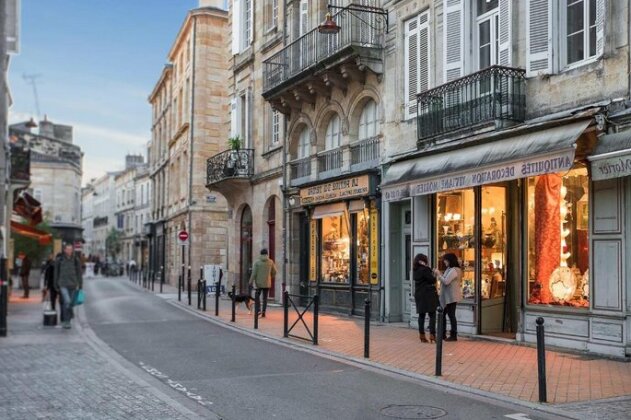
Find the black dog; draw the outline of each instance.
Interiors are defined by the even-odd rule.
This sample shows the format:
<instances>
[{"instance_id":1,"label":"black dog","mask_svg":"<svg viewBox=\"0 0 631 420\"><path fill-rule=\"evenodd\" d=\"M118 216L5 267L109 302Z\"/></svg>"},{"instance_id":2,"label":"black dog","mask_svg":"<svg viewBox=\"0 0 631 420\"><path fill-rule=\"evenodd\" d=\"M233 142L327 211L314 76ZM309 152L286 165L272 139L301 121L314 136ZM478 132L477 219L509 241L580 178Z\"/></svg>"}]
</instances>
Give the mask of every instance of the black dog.
<instances>
[{"instance_id":1,"label":"black dog","mask_svg":"<svg viewBox=\"0 0 631 420\"><path fill-rule=\"evenodd\" d=\"M249 294L236 294L234 297L235 302L238 303L244 303L247 309L248 309L248 313L251 314L251 308L253 304L254 300ZM228 296L232 299L233 298L233 294L230 290L230 292L228 292Z\"/></svg>"}]
</instances>

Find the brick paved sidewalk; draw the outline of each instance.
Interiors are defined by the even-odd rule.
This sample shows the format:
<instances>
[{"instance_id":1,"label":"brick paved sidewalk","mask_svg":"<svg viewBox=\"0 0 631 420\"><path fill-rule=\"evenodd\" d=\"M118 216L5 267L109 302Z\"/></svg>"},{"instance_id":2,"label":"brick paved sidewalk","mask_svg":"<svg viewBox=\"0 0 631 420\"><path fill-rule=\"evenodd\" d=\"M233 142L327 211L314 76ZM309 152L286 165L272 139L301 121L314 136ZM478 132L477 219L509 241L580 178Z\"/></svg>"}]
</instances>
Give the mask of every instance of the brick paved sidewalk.
<instances>
[{"instance_id":1,"label":"brick paved sidewalk","mask_svg":"<svg viewBox=\"0 0 631 420\"><path fill-rule=\"evenodd\" d=\"M536 348L523 345L463 338L459 337L459 342L444 342L442 379L452 383L532 402L538 401L538 386ZM562 352L547 350L546 356L548 401L553 404L577 403L616 397L631 397L631 363ZM435 345L420 343L417 331L401 324L389 324L373 323L371 329L370 363L432 377L435 369ZM344 357L363 359L364 328L362 319L320 314L318 350ZM267 317L259 320L259 332L269 336L283 338L283 312L281 307L269 307ZM253 315L249 315L244 305L240 304L237 309L236 326L253 331ZM230 323L231 314L230 301L222 297L220 304L220 321ZM214 318L214 298L208 296L207 315ZM303 325L298 323L292 334L308 337ZM290 326L297 318L295 311L290 310ZM193 293L192 308L196 309L197 295ZM311 345L303 341L290 338L296 344ZM621 401L622 406L630 407L629 401ZM183 294L181 305L188 306ZM312 322L309 316L308 325L312 329Z\"/></svg>"},{"instance_id":2,"label":"brick paved sidewalk","mask_svg":"<svg viewBox=\"0 0 631 420\"><path fill-rule=\"evenodd\" d=\"M32 290L30 299L23 299L15 292L11 297L8 322L10 331L7 337L0 337L0 419L33 419L37 418L58 419L182 419L199 418L194 413L115 364L101 353L96 351L84 338L83 334L75 327L71 330L64 330L58 327L42 327L41 293Z\"/></svg>"}]
</instances>

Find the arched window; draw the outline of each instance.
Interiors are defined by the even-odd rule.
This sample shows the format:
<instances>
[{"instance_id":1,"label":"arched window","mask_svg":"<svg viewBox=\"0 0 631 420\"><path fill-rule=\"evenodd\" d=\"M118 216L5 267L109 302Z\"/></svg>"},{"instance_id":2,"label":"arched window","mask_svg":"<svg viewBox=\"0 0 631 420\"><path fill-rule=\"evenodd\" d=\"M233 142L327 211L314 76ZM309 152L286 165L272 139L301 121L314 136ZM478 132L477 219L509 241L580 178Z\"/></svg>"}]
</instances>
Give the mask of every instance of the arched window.
<instances>
[{"instance_id":1,"label":"arched window","mask_svg":"<svg viewBox=\"0 0 631 420\"><path fill-rule=\"evenodd\" d=\"M299 159L308 157L310 153L310 137L308 128L304 128L299 137L298 152L298 157Z\"/></svg>"},{"instance_id":2,"label":"arched window","mask_svg":"<svg viewBox=\"0 0 631 420\"><path fill-rule=\"evenodd\" d=\"M377 135L377 108L376 103L372 100L368 101L363 109L360 117L358 139L361 140L373 137Z\"/></svg>"},{"instance_id":3,"label":"arched window","mask_svg":"<svg viewBox=\"0 0 631 420\"><path fill-rule=\"evenodd\" d=\"M330 120L326 131L325 144L325 150L329 150L334 149L340 146L341 142L340 119L336 113Z\"/></svg>"}]
</instances>

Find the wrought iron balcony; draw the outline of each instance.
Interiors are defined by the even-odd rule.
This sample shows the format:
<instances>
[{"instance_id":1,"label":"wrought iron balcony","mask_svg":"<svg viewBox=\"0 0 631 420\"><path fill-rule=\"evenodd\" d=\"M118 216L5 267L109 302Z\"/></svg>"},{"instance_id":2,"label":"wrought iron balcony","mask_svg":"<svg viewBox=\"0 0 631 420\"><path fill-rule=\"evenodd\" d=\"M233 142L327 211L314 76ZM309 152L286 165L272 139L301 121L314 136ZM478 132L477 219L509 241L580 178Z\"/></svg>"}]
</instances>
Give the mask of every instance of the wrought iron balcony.
<instances>
[{"instance_id":1,"label":"wrought iron balcony","mask_svg":"<svg viewBox=\"0 0 631 420\"><path fill-rule=\"evenodd\" d=\"M359 170L374 167L379 163L379 153L380 137L376 136L361 140L350 145L351 161L351 170Z\"/></svg>"},{"instance_id":2,"label":"wrought iron balcony","mask_svg":"<svg viewBox=\"0 0 631 420\"><path fill-rule=\"evenodd\" d=\"M254 149L231 149L220 153L212 157L207 160L207 186L213 185L226 180L243 179L248 180L254 175Z\"/></svg>"},{"instance_id":3,"label":"wrought iron balcony","mask_svg":"<svg viewBox=\"0 0 631 420\"><path fill-rule=\"evenodd\" d=\"M385 23L378 15L369 11L356 11L352 13L337 12L334 17L340 27L340 31L336 34L325 34L319 33L317 27L308 32L263 62L263 95L268 99L277 91L315 72L316 69L325 69L327 65L344 61L344 57L366 57L368 67L371 61L381 61L381 51L384 45Z\"/></svg>"},{"instance_id":4,"label":"wrought iron balcony","mask_svg":"<svg viewBox=\"0 0 631 420\"><path fill-rule=\"evenodd\" d=\"M11 165L10 178L12 182L24 182L28 183L30 180L30 168L31 156L30 151L27 147L23 147L15 145L11 145L10 150L10 159Z\"/></svg>"},{"instance_id":5,"label":"wrought iron balcony","mask_svg":"<svg viewBox=\"0 0 631 420\"><path fill-rule=\"evenodd\" d=\"M526 103L525 96L525 70L500 66L493 66L421 93L417 97L417 128L419 144L435 137L463 129L472 129L482 125L493 123L501 125L512 122L524 122Z\"/></svg>"}]
</instances>

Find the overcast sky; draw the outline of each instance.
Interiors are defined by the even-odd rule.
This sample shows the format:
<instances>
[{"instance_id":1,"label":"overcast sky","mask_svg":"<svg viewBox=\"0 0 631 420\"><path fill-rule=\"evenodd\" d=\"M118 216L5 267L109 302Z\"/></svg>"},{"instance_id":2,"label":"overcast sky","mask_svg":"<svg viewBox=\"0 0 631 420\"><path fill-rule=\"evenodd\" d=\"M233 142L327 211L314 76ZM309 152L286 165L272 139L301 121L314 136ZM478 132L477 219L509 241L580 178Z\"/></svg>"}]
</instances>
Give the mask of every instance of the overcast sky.
<instances>
[{"instance_id":1,"label":"overcast sky","mask_svg":"<svg viewBox=\"0 0 631 420\"><path fill-rule=\"evenodd\" d=\"M37 119L33 87L24 79L24 75L36 75L41 119L45 113L52 122L74 126L74 142L81 147L84 153L83 167L84 183L110 170L122 169L126 153L141 153L146 156L146 144L150 139L151 110L147 99L162 70L167 54L188 10L197 6L198 0L22 0L20 53L12 57L9 72L9 81L13 102L10 112L10 123L27 120L32 116Z\"/></svg>"}]
</instances>

